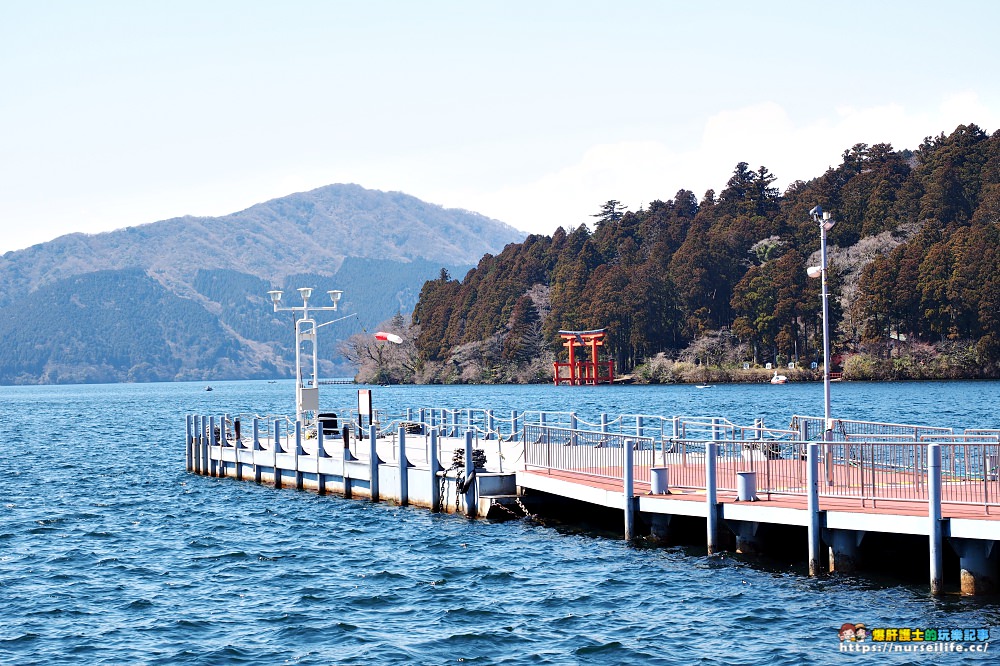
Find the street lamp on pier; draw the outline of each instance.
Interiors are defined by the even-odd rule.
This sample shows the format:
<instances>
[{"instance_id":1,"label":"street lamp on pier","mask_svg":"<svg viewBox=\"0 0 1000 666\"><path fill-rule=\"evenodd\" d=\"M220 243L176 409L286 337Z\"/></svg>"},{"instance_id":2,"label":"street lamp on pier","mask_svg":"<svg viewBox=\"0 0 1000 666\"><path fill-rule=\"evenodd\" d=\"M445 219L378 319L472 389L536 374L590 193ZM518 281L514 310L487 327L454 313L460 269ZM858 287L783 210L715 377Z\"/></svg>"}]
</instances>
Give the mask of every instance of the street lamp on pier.
<instances>
[{"instance_id":1,"label":"street lamp on pier","mask_svg":"<svg viewBox=\"0 0 1000 666\"><path fill-rule=\"evenodd\" d=\"M335 311L343 292L339 290L332 290L327 292L332 302L332 306L309 306L309 300L313 292L312 288L304 287L297 289L302 299L302 305L285 307L281 306L283 292L279 290L268 291L275 312L299 312L303 315L295 323L296 363L296 420L303 423L303 414L309 413L310 420L315 420L319 408L319 390L317 340L317 328L333 322L327 322L318 326L309 313L319 311ZM303 370L305 364L311 364L309 377L305 380Z\"/></svg>"},{"instance_id":2,"label":"street lamp on pier","mask_svg":"<svg viewBox=\"0 0 1000 666\"><path fill-rule=\"evenodd\" d=\"M830 432L832 428L831 417L830 383L830 348L828 291L827 272L827 233L835 226L836 221L832 219L831 214L822 210L821 206L817 205L810 210L810 214L819 227L821 242L821 265L807 268L808 277L821 277L822 316L823 326L824 380L824 425L825 433ZM826 433L823 439L828 441L829 437Z\"/></svg>"}]
</instances>

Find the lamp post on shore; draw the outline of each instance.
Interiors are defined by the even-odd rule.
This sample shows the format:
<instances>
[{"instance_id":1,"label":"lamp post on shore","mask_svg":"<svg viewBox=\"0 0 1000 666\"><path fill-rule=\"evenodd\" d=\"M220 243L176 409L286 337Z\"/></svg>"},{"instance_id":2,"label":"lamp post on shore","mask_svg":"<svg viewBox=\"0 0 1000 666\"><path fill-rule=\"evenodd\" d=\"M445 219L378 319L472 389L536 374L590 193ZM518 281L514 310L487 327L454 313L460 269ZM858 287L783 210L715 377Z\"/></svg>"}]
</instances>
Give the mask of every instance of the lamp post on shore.
<instances>
[{"instance_id":1,"label":"lamp post on shore","mask_svg":"<svg viewBox=\"0 0 1000 666\"><path fill-rule=\"evenodd\" d=\"M830 378L830 352L829 313L827 271L827 232L833 228L836 223L829 212L825 212L818 205L809 211L813 219L819 225L821 241L821 265L807 268L808 277L821 277L822 318L823 324L824 382L824 425L825 433L829 433L832 428L831 419ZM824 434L824 441L829 439L828 434Z\"/></svg>"},{"instance_id":2,"label":"lamp post on shore","mask_svg":"<svg viewBox=\"0 0 1000 666\"><path fill-rule=\"evenodd\" d=\"M302 317L295 322L296 366L296 421L303 422L303 413L309 412L314 420L319 409L318 388L318 375L317 328L326 324L317 325L310 315L310 311L335 311L343 292L338 290L327 291L332 301L332 306L309 306L309 300L313 292L312 288L304 287L297 289L304 303L300 306L281 307L281 301L283 292L279 290L268 291L275 312L289 311L302 313ZM306 380L303 374L303 361L309 361L305 356L311 356L311 373ZM308 349L303 353L304 344L308 344Z\"/></svg>"}]
</instances>

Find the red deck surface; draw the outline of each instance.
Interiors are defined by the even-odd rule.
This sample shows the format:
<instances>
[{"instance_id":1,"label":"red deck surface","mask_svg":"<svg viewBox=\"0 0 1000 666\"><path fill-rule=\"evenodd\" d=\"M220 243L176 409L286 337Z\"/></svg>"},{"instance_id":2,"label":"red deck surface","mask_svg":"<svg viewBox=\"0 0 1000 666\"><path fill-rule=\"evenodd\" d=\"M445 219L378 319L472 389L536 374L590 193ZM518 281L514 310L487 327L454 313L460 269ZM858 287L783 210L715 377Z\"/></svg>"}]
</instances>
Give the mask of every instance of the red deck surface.
<instances>
[{"instance_id":1,"label":"red deck surface","mask_svg":"<svg viewBox=\"0 0 1000 666\"><path fill-rule=\"evenodd\" d=\"M834 474L834 486L828 486L824 477L820 481L820 510L908 516L926 516L928 512L927 499L877 499L847 496L830 496L834 493L851 493L850 479ZM963 498L961 502L947 500L947 495L942 500L942 517L949 518L1000 520L1000 506L986 504L982 501L984 485L980 482L968 484L952 496ZM610 478L611 470L605 468L599 471L605 476L598 476L583 470L575 471L528 469L525 473L558 479L593 488L622 493L623 484L620 479ZM756 494L761 505L807 510L807 499L804 489L788 487L788 492L768 492L758 489ZM684 488L675 486L671 477L669 500L705 501L706 490L697 488ZM894 476L885 476L886 489L913 486L912 474L901 473ZM719 488L717 498L720 503L738 502L736 490ZM650 483L636 480L633 491L638 495L650 494ZM698 470L704 480L704 467ZM944 484L954 486L959 484Z\"/></svg>"}]
</instances>

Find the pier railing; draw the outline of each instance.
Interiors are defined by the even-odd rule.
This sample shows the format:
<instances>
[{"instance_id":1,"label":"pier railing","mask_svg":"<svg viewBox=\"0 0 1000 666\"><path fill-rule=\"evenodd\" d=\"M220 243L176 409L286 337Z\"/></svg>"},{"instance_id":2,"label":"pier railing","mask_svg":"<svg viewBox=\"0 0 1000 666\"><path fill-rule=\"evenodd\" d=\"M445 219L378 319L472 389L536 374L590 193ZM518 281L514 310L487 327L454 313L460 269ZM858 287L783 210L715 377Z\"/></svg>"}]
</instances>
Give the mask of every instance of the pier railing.
<instances>
[{"instance_id":1,"label":"pier railing","mask_svg":"<svg viewBox=\"0 0 1000 666\"><path fill-rule=\"evenodd\" d=\"M867 437L898 437L916 440L925 435L949 435L954 434L953 428L854 420L832 419L831 439L836 442ZM824 417L795 415L792 419L789 429L798 432L801 439L807 441L825 440L826 424Z\"/></svg>"},{"instance_id":2,"label":"pier railing","mask_svg":"<svg viewBox=\"0 0 1000 666\"><path fill-rule=\"evenodd\" d=\"M653 438L639 438L632 435L526 424L524 428L524 453L525 467L560 471L571 471L578 474L609 479L622 479L625 459L624 449L627 444L633 446L634 466L636 470L647 469L652 466L655 452Z\"/></svg>"},{"instance_id":3,"label":"pier railing","mask_svg":"<svg viewBox=\"0 0 1000 666\"><path fill-rule=\"evenodd\" d=\"M719 423L705 422L712 437L689 439L660 439L629 434L525 424L525 468L566 472L620 482L624 479L624 446L633 445L633 478L640 483L650 483L653 467L667 467L670 489L694 491L706 490L706 458L710 443L715 445L716 490L738 492L740 474L753 473L757 495L802 496L807 495L807 442L798 439L770 437L752 427L753 439L723 439L723 435L743 430L722 428ZM942 454L942 503L1000 507L1000 432L980 430L962 434L923 434L917 439L902 433L848 434L848 440L822 443L818 474L820 497L857 499L863 503L885 501L927 502L929 498L928 443L939 444ZM906 426L908 434L919 430L918 426ZM896 424L872 424L876 427Z\"/></svg>"}]
</instances>

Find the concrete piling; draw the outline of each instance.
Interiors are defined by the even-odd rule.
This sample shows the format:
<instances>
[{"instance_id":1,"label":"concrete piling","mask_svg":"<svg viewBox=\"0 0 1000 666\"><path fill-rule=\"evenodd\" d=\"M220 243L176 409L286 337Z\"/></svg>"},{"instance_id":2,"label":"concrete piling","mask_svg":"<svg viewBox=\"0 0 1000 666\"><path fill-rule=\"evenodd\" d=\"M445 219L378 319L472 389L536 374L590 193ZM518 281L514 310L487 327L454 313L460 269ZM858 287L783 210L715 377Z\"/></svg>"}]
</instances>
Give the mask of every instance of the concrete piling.
<instances>
[{"instance_id":1,"label":"concrete piling","mask_svg":"<svg viewBox=\"0 0 1000 666\"><path fill-rule=\"evenodd\" d=\"M465 436L464 459L466 489L465 494L466 515L471 518L475 518L477 514L476 489L476 484L474 479L475 469L475 465L473 459L473 432L471 429L466 431Z\"/></svg>"},{"instance_id":2,"label":"concrete piling","mask_svg":"<svg viewBox=\"0 0 1000 666\"><path fill-rule=\"evenodd\" d=\"M941 449L940 444L932 443L927 446L928 460L928 493L930 568L930 590L932 595L939 595L944 593L943 571L941 493Z\"/></svg>"},{"instance_id":3,"label":"concrete piling","mask_svg":"<svg viewBox=\"0 0 1000 666\"><path fill-rule=\"evenodd\" d=\"M406 453L406 428L401 425L398 430L398 472L399 476L398 489L398 503L402 506L408 505L408 465Z\"/></svg>"},{"instance_id":4,"label":"concrete piling","mask_svg":"<svg viewBox=\"0 0 1000 666\"><path fill-rule=\"evenodd\" d=\"M855 573L860 567L861 560L860 551L860 545L864 536L864 531L837 529L826 530L827 541L829 545L829 568L831 572L844 573Z\"/></svg>"},{"instance_id":5,"label":"concrete piling","mask_svg":"<svg viewBox=\"0 0 1000 666\"><path fill-rule=\"evenodd\" d=\"M959 556L961 592L962 596L974 596L994 594L1000 590L998 586L1000 582L997 550L995 546L996 542L991 540L970 539L964 538L951 538L950 542L952 547Z\"/></svg>"},{"instance_id":6,"label":"concrete piling","mask_svg":"<svg viewBox=\"0 0 1000 666\"><path fill-rule=\"evenodd\" d=\"M376 447L377 441L377 427L373 425L369 425L369 451L370 459L369 464L370 482L369 486L370 490L370 497L371 501L375 502L379 501L379 463L381 462L378 456Z\"/></svg>"},{"instance_id":7,"label":"concrete piling","mask_svg":"<svg viewBox=\"0 0 1000 666\"><path fill-rule=\"evenodd\" d=\"M438 513L441 509L441 498L439 476L441 469L438 450L439 446L438 437L438 431L435 429L430 431L429 451L430 461L431 497L431 510Z\"/></svg>"},{"instance_id":8,"label":"concrete piling","mask_svg":"<svg viewBox=\"0 0 1000 666\"><path fill-rule=\"evenodd\" d=\"M812 442L807 444L806 459L807 508L809 521L807 530L808 546L808 571L810 576L819 576L821 564L821 516L819 508L819 481L818 476L819 444Z\"/></svg>"},{"instance_id":9,"label":"concrete piling","mask_svg":"<svg viewBox=\"0 0 1000 666\"><path fill-rule=\"evenodd\" d=\"M633 452L634 444L633 440L626 439L624 442L623 485L623 501L624 515L625 537L625 541L631 541L635 538L634 529L634 481Z\"/></svg>"},{"instance_id":10,"label":"concrete piling","mask_svg":"<svg viewBox=\"0 0 1000 666\"><path fill-rule=\"evenodd\" d=\"M218 446L218 441L216 433L215 417L214 415L209 418L209 443L210 447ZM217 460L213 457L209 457L209 475L212 477L217 477L217 469L218 465Z\"/></svg>"},{"instance_id":11,"label":"concrete piling","mask_svg":"<svg viewBox=\"0 0 1000 666\"><path fill-rule=\"evenodd\" d=\"M718 552L718 509L716 477L717 446L716 442L706 442L705 460L706 482L706 504L707 551L709 555Z\"/></svg>"}]
</instances>

